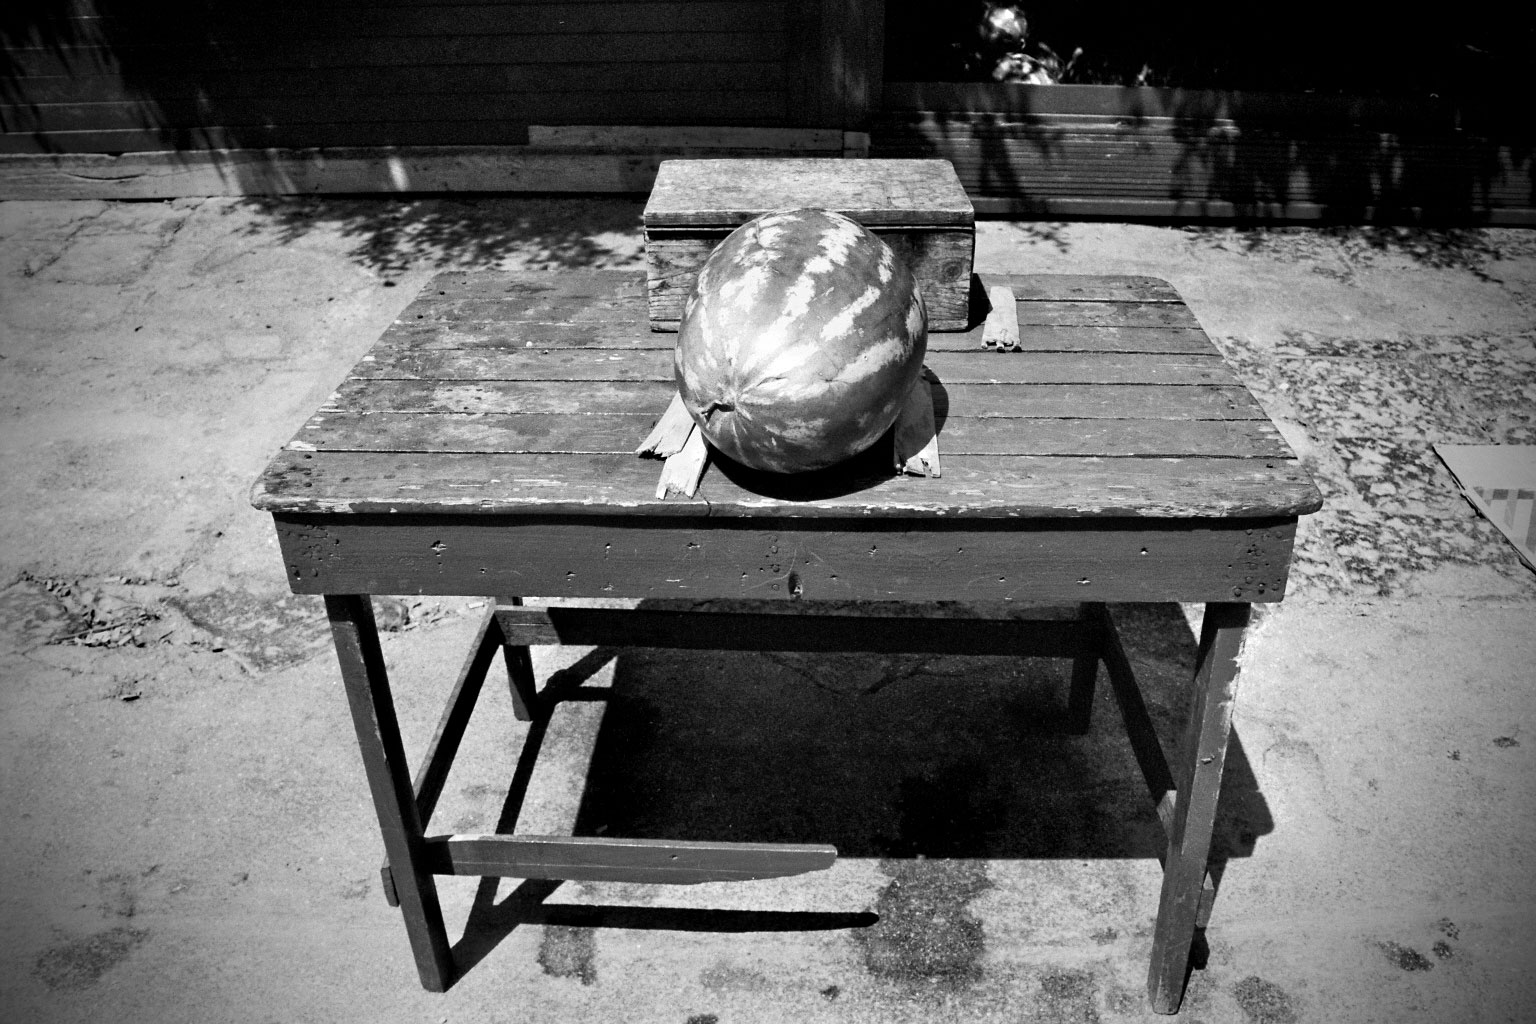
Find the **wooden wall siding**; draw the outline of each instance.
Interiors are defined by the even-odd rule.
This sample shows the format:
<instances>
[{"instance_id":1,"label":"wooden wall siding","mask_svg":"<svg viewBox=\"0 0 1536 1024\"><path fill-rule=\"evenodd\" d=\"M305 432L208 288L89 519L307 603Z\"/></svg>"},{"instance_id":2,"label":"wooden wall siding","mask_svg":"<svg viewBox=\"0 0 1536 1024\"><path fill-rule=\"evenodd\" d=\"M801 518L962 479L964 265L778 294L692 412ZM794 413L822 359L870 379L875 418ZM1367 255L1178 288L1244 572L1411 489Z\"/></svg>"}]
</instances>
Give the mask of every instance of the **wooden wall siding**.
<instances>
[{"instance_id":1,"label":"wooden wall siding","mask_svg":"<svg viewBox=\"0 0 1536 1024\"><path fill-rule=\"evenodd\" d=\"M22 40L9 39L0 66L0 153L115 153L178 149L300 149L323 146L523 145L528 124L579 124L775 126L806 123L791 111L789 71L805 61L789 45L791 26L805 21L804 9L837 6L796 0L579 0L540 3L442 2L435 0L314 4L288 0L254 0L240 5L188 0L168 6L139 0L70 0L69 12Z\"/></svg>"},{"instance_id":2,"label":"wooden wall siding","mask_svg":"<svg viewBox=\"0 0 1536 1024\"><path fill-rule=\"evenodd\" d=\"M1042 87L1047 93L953 87L930 83L895 83L886 88L886 110L871 128L871 156L950 158L979 213L1039 216L1188 217L1407 221L1432 220L1536 225L1536 188L1530 139L1493 139L1456 130L1444 111L1415 112L1393 103L1330 101L1309 109L1302 98L1256 98L1228 105L1209 94L1178 99L1149 90L1109 90L1113 93L1141 92L1135 113L1103 113L1113 97L1068 87ZM975 110L988 105L1011 109Z\"/></svg>"}]
</instances>

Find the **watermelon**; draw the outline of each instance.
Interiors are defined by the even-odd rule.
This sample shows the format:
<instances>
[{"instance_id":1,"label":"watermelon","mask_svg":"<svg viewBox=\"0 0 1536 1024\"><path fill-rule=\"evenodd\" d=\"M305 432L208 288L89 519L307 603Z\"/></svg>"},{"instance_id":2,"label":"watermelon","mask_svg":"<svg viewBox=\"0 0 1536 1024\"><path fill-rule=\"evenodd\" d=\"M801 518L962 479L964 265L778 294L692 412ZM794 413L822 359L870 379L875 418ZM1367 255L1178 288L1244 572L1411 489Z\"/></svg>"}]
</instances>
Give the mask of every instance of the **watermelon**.
<instances>
[{"instance_id":1,"label":"watermelon","mask_svg":"<svg viewBox=\"0 0 1536 1024\"><path fill-rule=\"evenodd\" d=\"M684 305L673 361L679 393L689 413L713 448L748 467L778 473L803 472L831 466L869 448L891 427L921 371L926 345L926 310L910 268L877 236L845 216L818 208L766 213L736 228L707 258Z\"/></svg>"}]
</instances>

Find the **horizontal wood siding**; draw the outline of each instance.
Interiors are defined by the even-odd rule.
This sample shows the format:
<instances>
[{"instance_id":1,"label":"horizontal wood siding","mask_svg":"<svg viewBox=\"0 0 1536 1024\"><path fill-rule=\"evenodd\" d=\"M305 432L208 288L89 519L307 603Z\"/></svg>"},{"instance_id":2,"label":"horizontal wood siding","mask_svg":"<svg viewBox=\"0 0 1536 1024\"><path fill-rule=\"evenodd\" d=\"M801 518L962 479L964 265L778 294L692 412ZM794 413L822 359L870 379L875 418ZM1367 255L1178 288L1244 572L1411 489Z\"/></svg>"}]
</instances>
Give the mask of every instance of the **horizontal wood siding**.
<instances>
[{"instance_id":1,"label":"horizontal wood siding","mask_svg":"<svg viewBox=\"0 0 1536 1024\"><path fill-rule=\"evenodd\" d=\"M523 145L530 125L704 125L777 126L793 124L786 78L792 0L566 0L556 3L441 3L434 0L313 4L282 0L235 5L183 4L176 17L152 18L120 0L77 0L72 15L46 22L28 37L7 39L0 75L0 153L111 153L211 149L302 149L318 147Z\"/></svg>"},{"instance_id":2,"label":"horizontal wood siding","mask_svg":"<svg viewBox=\"0 0 1536 1024\"><path fill-rule=\"evenodd\" d=\"M1090 87L986 86L938 83L890 83L886 89L886 109L871 130L871 156L949 158L980 213L1040 216L1211 217L1299 220L1444 220L1518 224L1536 223L1536 183L1530 126L1513 126L1506 138L1457 130L1454 111L1399 102L1331 97L1267 96Z\"/></svg>"}]
</instances>

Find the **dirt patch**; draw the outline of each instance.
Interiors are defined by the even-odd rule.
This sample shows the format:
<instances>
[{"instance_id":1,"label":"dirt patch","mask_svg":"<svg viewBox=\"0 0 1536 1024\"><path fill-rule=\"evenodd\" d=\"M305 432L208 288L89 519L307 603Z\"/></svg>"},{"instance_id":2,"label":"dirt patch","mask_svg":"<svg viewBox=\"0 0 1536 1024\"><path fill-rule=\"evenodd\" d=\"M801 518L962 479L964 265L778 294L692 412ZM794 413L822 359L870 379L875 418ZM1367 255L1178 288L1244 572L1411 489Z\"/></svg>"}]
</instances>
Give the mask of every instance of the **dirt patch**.
<instances>
[{"instance_id":1,"label":"dirt patch","mask_svg":"<svg viewBox=\"0 0 1536 1024\"><path fill-rule=\"evenodd\" d=\"M107 972L126 959L135 948L149 937L147 930L124 927L117 927L100 933L50 948L38 957L32 973L51 990L79 990L91 987Z\"/></svg>"},{"instance_id":2,"label":"dirt patch","mask_svg":"<svg viewBox=\"0 0 1536 1024\"><path fill-rule=\"evenodd\" d=\"M1295 1024L1298 1018L1290 996L1279 985L1254 975L1245 978L1234 987L1233 994L1247 1021L1251 1024Z\"/></svg>"},{"instance_id":3,"label":"dirt patch","mask_svg":"<svg viewBox=\"0 0 1536 1024\"><path fill-rule=\"evenodd\" d=\"M595 931L589 928L554 925L545 925L538 955L538 962L546 975L559 978L575 978L584 986L593 985L597 979L595 960Z\"/></svg>"}]
</instances>

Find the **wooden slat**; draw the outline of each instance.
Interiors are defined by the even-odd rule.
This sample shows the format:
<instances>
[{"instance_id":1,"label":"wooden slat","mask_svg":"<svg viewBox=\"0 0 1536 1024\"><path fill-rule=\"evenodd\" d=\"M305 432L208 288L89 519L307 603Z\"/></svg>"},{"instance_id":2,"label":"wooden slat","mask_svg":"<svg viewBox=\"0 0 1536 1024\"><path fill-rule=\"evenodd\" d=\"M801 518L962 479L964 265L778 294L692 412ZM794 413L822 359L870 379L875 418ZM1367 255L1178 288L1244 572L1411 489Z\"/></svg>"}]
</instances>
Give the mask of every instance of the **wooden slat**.
<instances>
[{"instance_id":1,"label":"wooden slat","mask_svg":"<svg viewBox=\"0 0 1536 1024\"><path fill-rule=\"evenodd\" d=\"M621 88L588 77L584 88L557 92L544 82L535 87L459 93L450 98L440 93L283 95L140 99L137 95L108 101L37 103L0 105L0 123L6 132L97 132L151 128L189 130L202 126L230 131L255 128L309 130L318 125L405 125L443 122L463 131L485 122L508 121L521 133L526 124L541 122L584 124L666 115L669 122L697 118L710 122L744 110L784 110L782 97L758 81L736 77L716 82L702 81L690 87L673 83L657 89Z\"/></svg>"},{"instance_id":2,"label":"wooden slat","mask_svg":"<svg viewBox=\"0 0 1536 1024\"><path fill-rule=\"evenodd\" d=\"M522 323L585 323L618 322L632 324L641 330L649 327L643 307L630 295L584 297L580 303L572 303L569 296L514 293L496 297L463 297L428 295L411 304L398 318L397 323L449 323L478 322L502 324L510 327Z\"/></svg>"},{"instance_id":3,"label":"wooden slat","mask_svg":"<svg viewBox=\"0 0 1536 1024\"><path fill-rule=\"evenodd\" d=\"M457 349L507 350L568 348L655 349L671 350L676 344L676 333L635 330L626 323L602 323L577 325L519 324L515 330L488 323L443 323L419 324L399 322L388 329L374 352L411 350L417 352ZM1032 325L1021 333L1020 346L1026 351L1149 353L1182 353L1194 355L1220 355L1202 331L1192 328L1071 327ZM927 344L929 352L966 352L983 350L980 327L965 332L929 333Z\"/></svg>"},{"instance_id":4,"label":"wooden slat","mask_svg":"<svg viewBox=\"0 0 1536 1024\"><path fill-rule=\"evenodd\" d=\"M323 414L306 423L288 446L289 450L516 453L570 453L631 455L660 417L661 409L653 414L602 415L574 415L563 413L490 414L351 412ZM659 472L659 463L651 464Z\"/></svg>"},{"instance_id":5,"label":"wooden slat","mask_svg":"<svg viewBox=\"0 0 1536 1024\"><path fill-rule=\"evenodd\" d=\"M439 273L421 291L408 308L414 308L416 304L441 299L506 299L531 302L552 300L558 298L642 298L645 293L645 270L578 271L562 271L543 274L508 274L479 271L450 271Z\"/></svg>"},{"instance_id":6,"label":"wooden slat","mask_svg":"<svg viewBox=\"0 0 1536 1024\"><path fill-rule=\"evenodd\" d=\"M1176 353L1195 355L1220 355L1203 331L1193 328L1177 328L1062 326L1031 325L1021 330L1018 345L1025 352ZM929 352L975 351L984 349L982 329L978 327L966 332L928 335Z\"/></svg>"},{"instance_id":7,"label":"wooden slat","mask_svg":"<svg viewBox=\"0 0 1536 1024\"><path fill-rule=\"evenodd\" d=\"M784 88L783 62L672 62L655 60L627 62L591 60L575 64L514 64L376 68L361 76L354 69L322 67L283 71L248 70L183 74L132 74L132 86L121 71L31 76L17 81L18 92L35 104L121 102L131 97L152 96L159 102L208 96L217 102L298 95L321 99L379 95L448 96L503 92L590 93L596 84L610 92L644 91L678 93L716 88L726 90L778 91Z\"/></svg>"},{"instance_id":8,"label":"wooden slat","mask_svg":"<svg viewBox=\"0 0 1536 1024\"><path fill-rule=\"evenodd\" d=\"M685 514L744 515L941 517L1254 516L1303 514L1318 509L1322 501L1306 471L1296 461L1277 459L1146 458L1092 459L1039 456L946 456L943 478L892 478L886 461L872 458L829 474L777 477L734 470L738 484L718 465L710 466L696 499L655 500L656 463L625 455L419 454L283 451L272 461L252 498L258 508L273 512L388 511L452 512L469 510L518 514Z\"/></svg>"},{"instance_id":9,"label":"wooden slat","mask_svg":"<svg viewBox=\"0 0 1536 1024\"><path fill-rule=\"evenodd\" d=\"M600 34L622 32L654 32L661 29L683 33L697 30L744 32L783 31L786 3L727 0L694 0L684 2L615 2L606 4L538 3L496 4L462 2L441 8L407 6L368 8L297 3L267 3L254 7L212 8L203 29L206 36L221 41L271 37L277 41L295 37L338 37L422 39L438 36ZM108 40L142 32L141 20L109 14L74 21L85 32L95 31Z\"/></svg>"},{"instance_id":10,"label":"wooden slat","mask_svg":"<svg viewBox=\"0 0 1536 1024\"><path fill-rule=\"evenodd\" d=\"M568 349L549 351L524 348L499 352L480 350L397 351L368 353L353 369L352 376L359 379L411 379L451 381L670 381L674 379L672 350L668 348L636 350ZM1029 383L1146 383L1172 385L1207 384L1229 386L1239 383L1219 355L1149 354L1010 353L972 352L935 352L926 363L944 384Z\"/></svg>"},{"instance_id":11,"label":"wooden slat","mask_svg":"<svg viewBox=\"0 0 1536 1024\"><path fill-rule=\"evenodd\" d=\"M658 414L667 404L675 387L670 381L625 382L605 381L562 382L517 381L488 381L466 382L402 380L352 380L345 381L322 406L322 414L333 410L444 413L448 412L590 414Z\"/></svg>"},{"instance_id":12,"label":"wooden slat","mask_svg":"<svg viewBox=\"0 0 1536 1024\"><path fill-rule=\"evenodd\" d=\"M1069 619L983 618L817 613L803 600L792 607L807 609L808 618L766 610L719 612L696 609L545 607L498 608L496 614L504 632L512 643L673 648L678 649L914 653L1075 657L1092 649L1082 625Z\"/></svg>"},{"instance_id":13,"label":"wooden slat","mask_svg":"<svg viewBox=\"0 0 1536 1024\"><path fill-rule=\"evenodd\" d=\"M427 860L434 874L670 884L692 884L783 877L829 868L836 860L836 848L822 844L735 843L561 836L511 835L450 835L425 838Z\"/></svg>"},{"instance_id":14,"label":"wooden slat","mask_svg":"<svg viewBox=\"0 0 1536 1024\"><path fill-rule=\"evenodd\" d=\"M1114 302L1134 301L1139 303L1158 302L1182 303L1182 299L1169 283L1161 279L1143 276L1054 274L1050 275L998 275L982 274L983 283L1008 282L1017 301L1060 301L1064 300Z\"/></svg>"},{"instance_id":15,"label":"wooden slat","mask_svg":"<svg viewBox=\"0 0 1536 1024\"><path fill-rule=\"evenodd\" d=\"M649 188L658 164L669 155L664 151L603 153L544 151L521 145L521 126L491 126L507 136L506 145L466 146L459 137L449 149L408 146L409 139L393 138L387 146L341 147L334 137L323 141L325 152L247 149L128 152L138 146L163 150L168 143L162 134L147 131L129 139L70 139L55 135L40 140L29 136L0 136L0 151L13 144L31 150L23 155L0 156L0 197L11 199L143 199L201 196L281 195L327 193L460 192L464 191L642 193ZM89 149L99 142L102 153L40 152L44 147ZM206 134L194 133L185 146L216 145Z\"/></svg>"},{"instance_id":16,"label":"wooden slat","mask_svg":"<svg viewBox=\"0 0 1536 1024\"><path fill-rule=\"evenodd\" d=\"M860 508L833 515L734 517L730 509L683 501L673 508L682 515L497 515L466 506L464 512L414 515L408 511L278 516L276 529L291 585L298 593L324 593L352 587L427 594L493 595L516 590L557 599L602 596L650 599L767 599L797 608L821 601L1015 602L1281 600L1295 532L1294 518L1244 518L1190 522L1089 518L1032 520L1004 517L987 522L954 515L914 518L866 515Z\"/></svg>"},{"instance_id":17,"label":"wooden slat","mask_svg":"<svg viewBox=\"0 0 1536 1024\"><path fill-rule=\"evenodd\" d=\"M671 381L468 381L348 379L325 402L321 411L456 413L659 414L670 399L674 386ZM1266 414L1247 390L1240 386L1121 384L954 384L946 384L938 398L949 413L977 417L1156 419L1267 419Z\"/></svg>"},{"instance_id":18,"label":"wooden slat","mask_svg":"<svg viewBox=\"0 0 1536 1024\"><path fill-rule=\"evenodd\" d=\"M683 161L663 165L643 215L646 229L735 227L762 212L805 201L805 196L816 195L822 207L840 212L866 225L937 226L962 226L974 223L973 208L948 165L942 161L897 159L865 162L856 177L828 179L819 163L793 160L753 161Z\"/></svg>"},{"instance_id":19,"label":"wooden slat","mask_svg":"<svg viewBox=\"0 0 1536 1024\"><path fill-rule=\"evenodd\" d=\"M1157 302L1085 302L1037 300L1018 303L1018 313L1021 330L1030 326L1106 326L1110 327L1199 328L1198 322L1185 305Z\"/></svg>"},{"instance_id":20,"label":"wooden slat","mask_svg":"<svg viewBox=\"0 0 1536 1024\"><path fill-rule=\"evenodd\" d=\"M287 447L296 451L365 451L628 454L655 424L659 415L449 414L350 412L323 414L305 425ZM1267 458L1290 458L1290 448L1277 430L1266 420L1170 420L982 418L950 417L944 423L939 437L944 455L1044 455Z\"/></svg>"},{"instance_id":21,"label":"wooden slat","mask_svg":"<svg viewBox=\"0 0 1536 1024\"><path fill-rule=\"evenodd\" d=\"M415 322L398 321L387 330L373 352L382 353L392 350L422 352L451 349L471 348L495 351L537 349L576 348L636 349L663 348L669 351L675 346L676 334L655 332L628 322L577 324L551 324L525 323L511 327L490 322L467 323Z\"/></svg>"},{"instance_id":22,"label":"wooden slat","mask_svg":"<svg viewBox=\"0 0 1536 1024\"><path fill-rule=\"evenodd\" d=\"M263 47L260 37L207 47L170 43L108 47L76 46L67 50L67 64L49 47L16 47L7 49L18 75L68 73L69 67L110 69L124 59L168 73L252 69L262 70L349 67L553 63L579 63L586 60L629 61L655 60L664 53L671 60L758 61L783 59L786 47L785 33L769 30L753 32L609 32L543 36L514 33L401 39L342 36L331 38L302 37Z\"/></svg>"}]
</instances>

